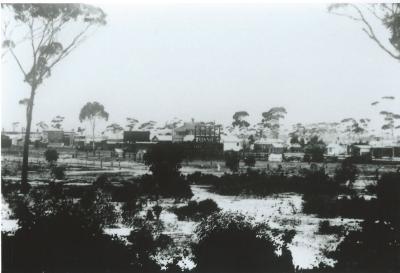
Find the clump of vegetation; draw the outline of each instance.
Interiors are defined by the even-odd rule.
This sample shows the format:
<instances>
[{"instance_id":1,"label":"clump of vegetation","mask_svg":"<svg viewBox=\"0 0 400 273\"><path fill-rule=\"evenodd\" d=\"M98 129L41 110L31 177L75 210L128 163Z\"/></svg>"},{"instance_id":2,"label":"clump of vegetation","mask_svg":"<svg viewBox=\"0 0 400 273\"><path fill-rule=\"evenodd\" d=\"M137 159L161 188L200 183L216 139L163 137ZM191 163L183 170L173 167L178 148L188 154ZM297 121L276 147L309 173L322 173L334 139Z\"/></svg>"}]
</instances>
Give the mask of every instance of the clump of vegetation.
<instances>
[{"instance_id":1,"label":"clump of vegetation","mask_svg":"<svg viewBox=\"0 0 400 273\"><path fill-rule=\"evenodd\" d=\"M388 273L391 272L399 272L400 268L399 256L400 242L400 231L398 227L394 227L390 223L382 221L374 221L368 220L361 224L362 229L358 231L352 231L337 248L334 252L329 254L329 256L337 261L333 272L367 272L365 273L382 272Z\"/></svg>"},{"instance_id":2,"label":"clump of vegetation","mask_svg":"<svg viewBox=\"0 0 400 273\"><path fill-rule=\"evenodd\" d=\"M57 150L53 149L48 149L44 152L44 156L47 162L49 163L50 173L51 178L53 178L53 181L57 179L57 180L61 180L65 178L65 171L67 169L63 166L58 166L56 163L59 158L59 154L58 154Z\"/></svg>"},{"instance_id":3,"label":"clump of vegetation","mask_svg":"<svg viewBox=\"0 0 400 273\"><path fill-rule=\"evenodd\" d=\"M339 183L343 184L347 182L351 183L351 184L355 182L356 179L359 172L358 168L353 164L353 159L351 158L347 158L342 162L340 167L336 168L334 176L335 181L339 182Z\"/></svg>"},{"instance_id":4,"label":"clump of vegetation","mask_svg":"<svg viewBox=\"0 0 400 273\"><path fill-rule=\"evenodd\" d=\"M264 171L249 170L245 173L239 174L224 174L223 176L214 178L212 181L213 190L220 194L229 195L247 194L263 196L276 193L291 192L310 194L318 194L329 193L336 194L345 190L344 188L330 178L323 169L314 171L305 169L295 176L286 176L281 173L267 173Z\"/></svg>"},{"instance_id":5,"label":"clump of vegetation","mask_svg":"<svg viewBox=\"0 0 400 273\"><path fill-rule=\"evenodd\" d=\"M337 226L331 225L329 221L327 220L322 220L324 221L320 221L318 229L318 233L321 234L342 234L343 230L344 229L340 226Z\"/></svg>"},{"instance_id":6,"label":"clump of vegetation","mask_svg":"<svg viewBox=\"0 0 400 273\"><path fill-rule=\"evenodd\" d=\"M173 209L173 212L177 215L179 220L199 220L204 218L216 212L220 211L220 209L215 201L211 199L206 199L199 202L195 201L189 201L187 205Z\"/></svg>"},{"instance_id":7,"label":"clump of vegetation","mask_svg":"<svg viewBox=\"0 0 400 273\"><path fill-rule=\"evenodd\" d=\"M47 149L44 153L45 160L51 165L54 165L57 161L59 159L59 155L57 151L58 150L52 149Z\"/></svg>"},{"instance_id":8,"label":"clump of vegetation","mask_svg":"<svg viewBox=\"0 0 400 273\"><path fill-rule=\"evenodd\" d=\"M304 201L303 206L303 212L309 214L316 214L320 217L325 217L332 218L336 217L355 218L367 218L372 215L377 215L378 213L376 204L376 200L371 200L367 201L362 197L352 196L339 198L338 195L330 194L323 194L319 195L317 194L311 195L304 195L303 198Z\"/></svg>"},{"instance_id":9,"label":"clump of vegetation","mask_svg":"<svg viewBox=\"0 0 400 273\"><path fill-rule=\"evenodd\" d=\"M376 192L378 205L379 215L379 219L391 222L394 226L400 227L400 206L399 208L400 200L400 172L395 173L391 173L383 174L381 178L378 180L377 185L375 190Z\"/></svg>"},{"instance_id":10,"label":"clump of vegetation","mask_svg":"<svg viewBox=\"0 0 400 273\"><path fill-rule=\"evenodd\" d=\"M224 155L225 159L225 163L226 167L230 169L233 173L237 173L239 169L240 156L238 152L234 151L226 151Z\"/></svg>"},{"instance_id":11,"label":"clump of vegetation","mask_svg":"<svg viewBox=\"0 0 400 273\"><path fill-rule=\"evenodd\" d=\"M52 183L47 186L32 188L26 196L16 195L8 199L13 213L18 221L19 229L14 233L2 233L2 271L7 272L136 272L161 272L161 267L151 258L155 253L169 246L172 242L171 238L161 233L162 225L155 225L154 219L150 221L137 215L140 209L139 202L125 210L132 212L125 218L131 218L134 229L127 238L129 245L117 238L104 234L104 228L114 226L120 216L116 210L109 194L98 188L92 187L87 189L79 199L66 196L63 185ZM160 209L153 207L155 218Z\"/></svg>"},{"instance_id":12,"label":"clump of vegetation","mask_svg":"<svg viewBox=\"0 0 400 273\"><path fill-rule=\"evenodd\" d=\"M254 155L249 155L244 158L244 162L247 167L254 167L256 163L256 160Z\"/></svg>"},{"instance_id":13,"label":"clump of vegetation","mask_svg":"<svg viewBox=\"0 0 400 273\"><path fill-rule=\"evenodd\" d=\"M110 223L110 215L114 212L108 207L104 208L103 205L111 205L108 200L103 200L97 193L92 196L83 198L78 203L67 197L61 191L55 192L49 187L43 190L32 189L28 195L15 200L15 204L11 204L20 227L14 234L2 233L2 259L4 272L80 272L84 271L95 272L109 272L118 269L132 270L131 264L135 263L135 259L123 242L104 234L102 228Z\"/></svg>"},{"instance_id":14,"label":"clump of vegetation","mask_svg":"<svg viewBox=\"0 0 400 273\"><path fill-rule=\"evenodd\" d=\"M304 148L305 153L304 160L304 161L309 162L323 162L324 160L324 154L326 150L326 144L316 136L313 136L307 143Z\"/></svg>"},{"instance_id":15,"label":"clump of vegetation","mask_svg":"<svg viewBox=\"0 0 400 273\"><path fill-rule=\"evenodd\" d=\"M181 164L184 157L184 152L181 146L170 144L162 144L160 143L155 145L145 154L144 158L145 164L149 166L150 170L153 174L152 178L147 177L148 187L154 194L164 196L182 198L189 198L193 195L189 185L180 172Z\"/></svg>"},{"instance_id":16,"label":"clump of vegetation","mask_svg":"<svg viewBox=\"0 0 400 273\"><path fill-rule=\"evenodd\" d=\"M196 233L199 239L198 243L193 246L193 252L195 256L195 261L197 265L195 272L206 272L210 273L231 272L235 273L252 272L286 272L284 273L294 272L291 254L284 245L282 252L282 256L276 255L276 247L273 242L266 234L267 226L252 224L252 220L247 218L243 214L223 213L218 213L210 216L202 221L196 229Z\"/></svg>"},{"instance_id":17,"label":"clump of vegetation","mask_svg":"<svg viewBox=\"0 0 400 273\"><path fill-rule=\"evenodd\" d=\"M212 174L205 174L199 171L196 171L196 172L189 174L186 177L186 179L189 183L199 185L214 185L219 178L216 176Z\"/></svg>"},{"instance_id":18,"label":"clump of vegetation","mask_svg":"<svg viewBox=\"0 0 400 273\"><path fill-rule=\"evenodd\" d=\"M65 170L66 170L65 166L58 166L54 165L56 166L52 166L50 172L51 176L53 179L54 180L61 180L65 178Z\"/></svg>"}]
</instances>

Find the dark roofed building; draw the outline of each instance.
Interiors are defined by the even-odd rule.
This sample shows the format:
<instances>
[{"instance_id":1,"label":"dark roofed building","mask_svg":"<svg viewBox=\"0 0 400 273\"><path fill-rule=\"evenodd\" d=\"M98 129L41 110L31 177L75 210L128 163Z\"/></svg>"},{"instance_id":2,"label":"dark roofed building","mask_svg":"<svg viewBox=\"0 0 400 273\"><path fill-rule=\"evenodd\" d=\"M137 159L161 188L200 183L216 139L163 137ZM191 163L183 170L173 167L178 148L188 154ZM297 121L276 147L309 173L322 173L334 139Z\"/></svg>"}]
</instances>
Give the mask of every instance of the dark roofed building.
<instances>
[{"instance_id":1,"label":"dark roofed building","mask_svg":"<svg viewBox=\"0 0 400 273\"><path fill-rule=\"evenodd\" d=\"M131 144L139 142L150 142L150 131L124 131L123 138L124 143Z\"/></svg>"}]
</instances>

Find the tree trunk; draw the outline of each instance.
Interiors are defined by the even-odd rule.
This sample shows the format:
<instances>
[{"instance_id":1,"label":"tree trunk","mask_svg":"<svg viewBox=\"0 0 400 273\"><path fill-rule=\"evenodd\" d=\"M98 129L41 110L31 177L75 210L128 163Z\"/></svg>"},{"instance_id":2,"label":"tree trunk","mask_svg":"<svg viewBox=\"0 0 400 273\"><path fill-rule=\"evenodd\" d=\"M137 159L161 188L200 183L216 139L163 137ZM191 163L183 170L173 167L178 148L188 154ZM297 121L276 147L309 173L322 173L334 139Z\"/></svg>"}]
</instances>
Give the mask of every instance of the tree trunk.
<instances>
[{"instance_id":1,"label":"tree trunk","mask_svg":"<svg viewBox=\"0 0 400 273\"><path fill-rule=\"evenodd\" d=\"M33 109L33 105L35 94L36 86L32 84L31 89L31 94L30 99L27 106L27 111L26 115L27 119L27 123L26 127L24 143L23 156L22 166L21 181L21 192L26 194L29 189L28 180L28 168L29 146L30 136L32 117Z\"/></svg>"},{"instance_id":2,"label":"tree trunk","mask_svg":"<svg viewBox=\"0 0 400 273\"><path fill-rule=\"evenodd\" d=\"M92 146L93 152L93 156L95 156L95 119L93 119L92 126L92 142L93 140Z\"/></svg>"}]
</instances>

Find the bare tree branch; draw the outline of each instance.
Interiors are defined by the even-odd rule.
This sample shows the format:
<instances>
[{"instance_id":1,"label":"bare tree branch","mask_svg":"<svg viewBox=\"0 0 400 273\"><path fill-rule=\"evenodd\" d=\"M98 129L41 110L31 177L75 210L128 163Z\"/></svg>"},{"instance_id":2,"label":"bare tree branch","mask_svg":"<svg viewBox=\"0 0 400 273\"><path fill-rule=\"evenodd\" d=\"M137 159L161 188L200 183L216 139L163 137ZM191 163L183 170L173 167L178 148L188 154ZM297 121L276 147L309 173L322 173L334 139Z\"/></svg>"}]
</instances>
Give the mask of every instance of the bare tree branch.
<instances>
[{"instance_id":1,"label":"bare tree branch","mask_svg":"<svg viewBox=\"0 0 400 273\"><path fill-rule=\"evenodd\" d=\"M27 74L23 68L21 63L15 54L12 48L10 47L9 46L9 50L16 61L20 69L26 78Z\"/></svg>"}]
</instances>

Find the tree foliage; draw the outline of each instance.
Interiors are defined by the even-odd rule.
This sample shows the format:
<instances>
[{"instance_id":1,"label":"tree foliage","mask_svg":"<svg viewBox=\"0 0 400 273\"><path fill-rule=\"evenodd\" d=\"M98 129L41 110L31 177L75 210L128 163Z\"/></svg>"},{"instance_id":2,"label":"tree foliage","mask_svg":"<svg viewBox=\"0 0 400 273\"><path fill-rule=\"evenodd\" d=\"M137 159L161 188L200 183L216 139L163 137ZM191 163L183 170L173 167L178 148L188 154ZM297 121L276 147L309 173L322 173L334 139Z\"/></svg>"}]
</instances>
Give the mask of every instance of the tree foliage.
<instances>
[{"instance_id":1,"label":"tree foliage","mask_svg":"<svg viewBox=\"0 0 400 273\"><path fill-rule=\"evenodd\" d=\"M246 128L250 126L250 123L244 119L250 115L245 111L239 111L234 113L233 118L232 126L235 127L242 128Z\"/></svg>"},{"instance_id":2,"label":"tree foliage","mask_svg":"<svg viewBox=\"0 0 400 273\"><path fill-rule=\"evenodd\" d=\"M396 60L400 61L400 3L382 3L380 4L333 4L328 7L328 11L334 14L346 17L358 23L362 26L362 31L372 40L385 52ZM378 25L382 25L389 31L389 36L385 42L376 34L377 30L376 29ZM391 45L386 45L388 43Z\"/></svg>"},{"instance_id":3,"label":"tree foliage","mask_svg":"<svg viewBox=\"0 0 400 273\"><path fill-rule=\"evenodd\" d=\"M132 131L138 123L139 121L136 119L131 117L127 117L126 120L127 120L127 124L126 127L130 130L128 131Z\"/></svg>"},{"instance_id":4,"label":"tree foliage","mask_svg":"<svg viewBox=\"0 0 400 273\"><path fill-rule=\"evenodd\" d=\"M324 159L324 154L326 150L326 144L316 136L313 136L307 143L304 148L306 161L318 162L322 162Z\"/></svg>"},{"instance_id":5,"label":"tree foliage","mask_svg":"<svg viewBox=\"0 0 400 273\"><path fill-rule=\"evenodd\" d=\"M3 14L3 35L4 39L2 44L3 52L2 58L8 52L17 64L19 69L23 75L25 81L30 87L30 95L26 102L26 117L27 121L22 164L21 181L22 191L27 192L29 144L34 100L38 87L43 83L44 79L50 77L53 68L65 58L83 42L88 36L89 31L95 26L106 24L106 15L101 9L90 5L82 4L37 4L26 3L22 4L2 4ZM26 41L30 52L29 55L17 51L17 45ZM31 62L24 62L22 56L28 56L32 56ZM19 28L19 32L14 32L15 28ZM22 34L19 38L16 33Z\"/></svg>"},{"instance_id":6,"label":"tree foliage","mask_svg":"<svg viewBox=\"0 0 400 273\"><path fill-rule=\"evenodd\" d=\"M51 126L52 128L60 130L62 128L62 124L65 118L65 117L58 115L52 119L51 122Z\"/></svg>"},{"instance_id":7,"label":"tree foliage","mask_svg":"<svg viewBox=\"0 0 400 273\"><path fill-rule=\"evenodd\" d=\"M92 131L93 148L93 152L94 152L95 142L94 144L95 132L96 124L96 120L100 119L104 119L107 121L109 116L108 112L106 112L103 105L95 101L96 102L89 102L85 104L82 108L80 112L79 117L80 122L82 122L86 120L89 121Z\"/></svg>"},{"instance_id":8,"label":"tree foliage","mask_svg":"<svg viewBox=\"0 0 400 273\"><path fill-rule=\"evenodd\" d=\"M47 162L51 163L49 164L54 164L58 159L59 158L59 154L58 154L57 150L53 149L48 149L44 152L44 156Z\"/></svg>"},{"instance_id":9,"label":"tree foliage","mask_svg":"<svg viewBox=\"0 0 400 273\"><path fill-rule=\"evenodd\" d=\"M280 124L279 121L284 118L287 113L286 109L283 107L274 107L269 110L270 111L264 112L262 114L262 125L264 128L268 128L272 133L274 138L277 138L279 135Z\"/></svg>"},{"instance_id":10,"label":"tree foliage","mask_svg":"<svg viewBox=\"0 0 400 273\"><path fill-rule=\"evenodd\" d=\"M123 127L120 125L116 123L113 123L109 125L106 128L106 130L110 131L115 134L116 133L123 131Z\"/></svg>"}]
</instances>

